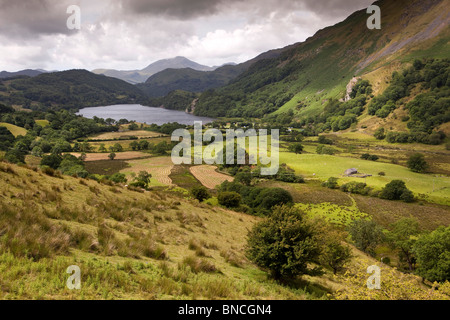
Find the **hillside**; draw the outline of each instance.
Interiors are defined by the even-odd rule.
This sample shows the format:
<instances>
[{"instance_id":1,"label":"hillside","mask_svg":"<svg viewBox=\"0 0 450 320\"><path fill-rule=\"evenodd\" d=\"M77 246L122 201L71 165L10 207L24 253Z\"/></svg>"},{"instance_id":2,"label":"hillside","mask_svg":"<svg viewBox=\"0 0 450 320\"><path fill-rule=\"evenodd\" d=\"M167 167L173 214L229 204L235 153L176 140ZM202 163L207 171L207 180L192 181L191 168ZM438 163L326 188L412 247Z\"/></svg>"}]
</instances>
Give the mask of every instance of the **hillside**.
<instances>
[{"instance_id":1,"label":"hillside","mask_svg":"<svg viewBox=\"0 0 450 320\"><path fill-rule=\"evenodd\" d=\"M24 76L33 77L41 74L45 71L37 70L25 69L27 70L22 70L15 72L0 71L0 78L8 78L20 76Z\"/></svg>"},{"instance_id":2,"label":"hillside","mask_svg":"<svg viewBox=\"0 0 450 320\"><path fill-rule=\"evenodd\" d=\"M123 71L108 69L97 69L92 71L93 73L100 74L120 79L133 84L144 83L147 79L153 75L166 69L179 69L190 68L194 70L201 71L211 71L215 69L215 68L202 65L188 59L184 57L175 57L175 58L159 60L151 64L145 68L141 70L135 70Z\"/></svg>"},{"instance_id":3,"label":"hillside","mask_svg":"<svg viewBox=\"0 0 450 320\"><path fill-rule=\"evenodd\" d=\"M261 54L250 60L240 64L227 64L212 71L197 71L189 68L181 69L167 69L152 76L145 83L137 85L145 94L151 98L150 105L155 106L163 106L168 109L185 110L190 110L193 100L199 97L194 93L200 93L205 91L222 87L226 85L232 80L236 78L258 61L275 58L293 46L289 46L284 48L271 50Z\"/></svg>"},{"instance_id":4,"label":"hillside","mask_svg":"<svg viewBox=\"0 0 450 320\"><path fill-rule=\"evenodd\" d=\"M145 103L146 98L138 88L121 80L100 75L96 75L85 70L71 70L67 71L42 74L32 78L27 77L8 80L0 81L0 102L9 105L19 105L26 108L41 109L52 107L70 109L76 109L84 107L104 105L120 103Z\"/></svg>"},{"instance_id":5,"label":"hillside","mask_svg":"<svg viewBox=\"0 0 450 320\"><path fill-rule=\"evenodd\" d=\"M380 93L385 89L384 80L396 70L400 70L406 64L417 58L444 58L449 56L448 40L450 35L448 26L450 21L449 9L445 1L439 0L413 1L395 1L383 0L376 3L381 9L382 30L369 30L366 26L368 16L365 10L354 13L343 22L319 31L314 36L282 53L279 57L260 61L253 65L230 84L213 92L205 93L196 105L196 115L227 116L262 117L266 114L275 112L280 113L292 110L298 118L319 114L329 99L340 99L344 97L347 85L353 77L369 75L373 83L375 93Z\"/></svg>"},{"instance_id":6,"label":"hillside","mask_svg":"<svg viewBox=\"0 0 450 320\"><path fill-rule=\"evenodd\" d=\"M0 245L0 269L2 273L0 295L2 299L252 299L317 299L339 289L338 299L345 299L349 293L356 299L362 299L370 293L355 286L352 276L366 278L364 265L377 263L353 247L352 275L336 277L329 273L317 278L305 277L300 282L287 285L267 279L266 275L247 260L243 254L248 231L259 218L199 203L169 191L132 191L120 185L106 185L93 181L47 173L35 168L0 163L0 201L2 208L0 227L2 238ZM384 264L383 268L393 285L387 293L397 298L449 298L433 290L429 291L420 284L419 278L403 275ZM72 264L81 268L82 282L81 291L71 291L66 288L67 269Z\"/></svg>"}]
</instances>

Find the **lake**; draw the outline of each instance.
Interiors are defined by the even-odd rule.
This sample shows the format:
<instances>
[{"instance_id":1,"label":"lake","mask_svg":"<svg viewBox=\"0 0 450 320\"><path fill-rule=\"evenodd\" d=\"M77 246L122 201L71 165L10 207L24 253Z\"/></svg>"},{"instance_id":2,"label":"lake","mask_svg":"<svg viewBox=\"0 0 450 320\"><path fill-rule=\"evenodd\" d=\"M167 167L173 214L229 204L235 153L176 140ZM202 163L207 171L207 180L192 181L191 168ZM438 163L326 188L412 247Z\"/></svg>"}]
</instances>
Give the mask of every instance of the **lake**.
<instances>
[{"instance_id":1,"label":"lake","mask_svg":"<svg viewBox=\"0 0 450 320\"><path fill-rule=\"evenodd\" d=\"M169 110L161 108L150 107L134 104L128 104L126 105L117 105L83 108L76 114L88 118L92 118L95 116L106 119L111 118L117 121L121 119L126 119L130 121L135 121L141 123L154 124L161 125L167 123L177 122L181 124L189 125L193 125L195 121L201 121L204 123L209 123L215 120L211 118L195 116L181 111Z\"/></svg>"}]
</instances>

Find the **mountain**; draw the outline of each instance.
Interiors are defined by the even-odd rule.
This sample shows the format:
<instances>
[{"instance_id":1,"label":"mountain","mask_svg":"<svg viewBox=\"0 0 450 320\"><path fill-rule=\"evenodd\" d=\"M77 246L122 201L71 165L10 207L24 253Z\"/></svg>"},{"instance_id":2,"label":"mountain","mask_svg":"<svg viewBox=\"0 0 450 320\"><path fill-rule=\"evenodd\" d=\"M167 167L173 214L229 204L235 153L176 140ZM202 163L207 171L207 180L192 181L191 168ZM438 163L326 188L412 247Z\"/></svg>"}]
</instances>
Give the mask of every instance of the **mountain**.
<instances>
[{"instance_id":1,"label":"mountain","mask_svg":"<svg viewBox=\"0 0 450 320\"><path fill-rule=\"evenodd\" d=\"M374 3L381 8L381 30L369 30L366 24L369 17L365 9L354 13L342 22L319 31L315 35L304 42L293 45L278 56L256 62L228 85L213 92L204 92L195 107L195 114L214 117L229 116L261 117L272 113L279 114L292 111L295 118L313 116L321 113L329 99L342 99L346 92L346 85L356 76L370 80L375 95L382 93L388 85L393 71L402 70L418 58L446 58L450 57L448 42L450 38L450 10L446 1L438 0L411 1L407 0L384 0Z\"/></svg>"},{"instance_id":2,"label":"mountain","mask_svg":"<svg viewBox=\"0 0 450 320\"><path fill-rule=\"evenodd\" d=\"M140 90L133 85L118 79L101 75L94 74L85 70L70 70L68 71L41 74L35 77L29 77L0 81L0 91L7 94L0 95L0 102L9 105L20 105L27 108L38 109L43 109L51 107L70 109L76 109L84 107L124 103L146 103L147 99Z\"/></svg>"},{"instance_id":3,"label":"mountain","mask_svg":"<svg viewBox=\"0 0 450 320\"><path fill-rule=\"evenodd\" d=\"M248 69L252 65L258 61L277 57L283 52L291 47L291 46L285 48L272 50L264 53L246 62L239 64L226 64L212 71L199 71L191 68L177 69L166 69L152 76L143 84L136 85L150 98L158 98L166 96L171 92L177 90L187 91L191 93L199 93L224 86Z\"/></svg>"},{"instance_id":4,"label":"mountain","mask_svg":"<svg viewBox=\"0 0 450 320\"><path fill-rule=\"evenodd\" d=\"M38 70L26 69L21 71L13 72L1 71L0 74L0 78L9 78L19 76L23 76L34 77L41 74L47 72L43 70Z\"/></svg>"},{"instance_id":5,"label":"mountain","mask_svg":"<svg viewBox=\"0 0 450 320\"><path fill-rule=\"evenodd\" d=\"M123 80L133 84L141 83L145 82L148 78L157 73L169 68L173 69L177 69L190 68L194 70L201 71L211 71L215 69L215 68L210 67L199 64L188 59L187 58L178 56L174 58L160 60L153 63L141 70L120 71L116 70L102 69L97 69L92 71L93 73L105 75Z\"/></svg>"}]
</instances>

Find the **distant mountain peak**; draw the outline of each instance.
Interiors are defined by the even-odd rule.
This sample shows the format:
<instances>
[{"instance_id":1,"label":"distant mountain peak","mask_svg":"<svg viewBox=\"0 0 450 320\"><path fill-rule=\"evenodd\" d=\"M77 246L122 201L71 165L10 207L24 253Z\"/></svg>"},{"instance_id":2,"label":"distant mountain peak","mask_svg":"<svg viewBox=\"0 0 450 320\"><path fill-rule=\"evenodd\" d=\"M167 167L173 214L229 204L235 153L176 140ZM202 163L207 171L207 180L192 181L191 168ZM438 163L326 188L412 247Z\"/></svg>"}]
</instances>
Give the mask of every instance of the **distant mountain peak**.
<instances>
[{"instance_id":1,"label":"distant mountain peak","mask_svg":"<svg viewBox=\"0 0 450 320\"><path fill-rule=\"evenodd\" d=\"M94 70L91 72L98 74L103 74L108 76L117 78L128 82L134 84L140 83L144 83L147 79L155 74L168 69L181 69L190 68L197 71L212 71L216 69L216 68L203 65L197 63L185 57L181 56L176 56L176 57L159 60L150 64L142 70L138 70L120 71L116 70L100 69Z\"/></svg>"}]
</instances>

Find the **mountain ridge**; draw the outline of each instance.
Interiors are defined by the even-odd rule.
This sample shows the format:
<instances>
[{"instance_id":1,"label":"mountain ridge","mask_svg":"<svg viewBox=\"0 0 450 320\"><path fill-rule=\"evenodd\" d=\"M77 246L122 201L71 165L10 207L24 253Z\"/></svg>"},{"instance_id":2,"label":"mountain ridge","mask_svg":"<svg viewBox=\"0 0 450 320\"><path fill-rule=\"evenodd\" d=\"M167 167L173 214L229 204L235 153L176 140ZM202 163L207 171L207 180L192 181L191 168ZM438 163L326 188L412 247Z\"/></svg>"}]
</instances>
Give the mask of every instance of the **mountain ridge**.
<instances>
[{"instance_id":1,"label":"mountain ridge","mask_svg":"<svg viewBox=\"0 0 450 320\"><path fill-rule=\"evenodd\" d=\"M150 77L155 74L169 68L176 69L191 68L195 70L202 71L212 71L216 68L199 64L182 56L178 56L173 58L159 60L150 64L146 67L140 70L125 70L103 69L96 69L91 72L97 74L101 74L117 78L133 84L143 83Z\"/></svg>"}]
</instances>

